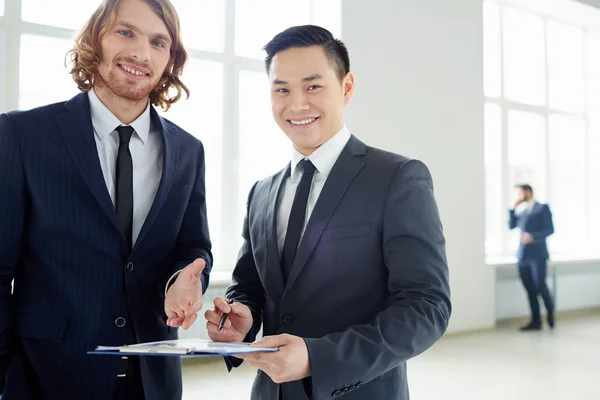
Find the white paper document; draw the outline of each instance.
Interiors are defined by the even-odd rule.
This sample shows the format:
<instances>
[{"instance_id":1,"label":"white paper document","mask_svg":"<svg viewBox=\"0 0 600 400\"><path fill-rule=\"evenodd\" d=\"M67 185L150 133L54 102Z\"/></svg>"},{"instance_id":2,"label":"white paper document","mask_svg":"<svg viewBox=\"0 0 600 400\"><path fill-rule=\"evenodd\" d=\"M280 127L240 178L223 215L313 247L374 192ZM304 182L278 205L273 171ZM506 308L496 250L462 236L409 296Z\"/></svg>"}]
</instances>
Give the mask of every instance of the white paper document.
<instances>
[{"instance_id":1,"label":"white paper document","mask_svg":"<svg viewBox=\"0 0 600 400\"><path fill-rule=\"evenodd\" d=\"M250 347L250 343L232 342L214 342L210 340L198 339L180 339L178 340L172 340L142 343L138 344L123 346L98 346L93 353L142 353L172 355L200 354L213 355L230 355L260 352L273 352L279 350L276 348L262 348Z\"/></svg>"}]
</instances>

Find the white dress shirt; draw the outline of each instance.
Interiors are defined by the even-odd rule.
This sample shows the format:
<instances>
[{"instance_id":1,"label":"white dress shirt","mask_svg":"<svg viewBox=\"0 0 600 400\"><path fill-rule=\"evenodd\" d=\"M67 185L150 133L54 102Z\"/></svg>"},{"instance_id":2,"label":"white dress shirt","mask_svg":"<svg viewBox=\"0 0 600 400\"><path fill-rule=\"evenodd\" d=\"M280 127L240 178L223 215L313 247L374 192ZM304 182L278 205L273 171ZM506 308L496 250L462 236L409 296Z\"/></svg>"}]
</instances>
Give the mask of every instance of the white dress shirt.
<instances>
[{"instance_id":1,"label":"white dress shirt","mask_svg":"<svg viewBox=\"0 0 600 400\"><path fill-rule=\"evenodd\" d=\"M516 215L526 215L530 214L536 202L533 198L532 200L522 202L515 210Z\"/></svg>"},{"instance_id":2,"label":"white dress shirt","mask_svg":"<svg viewBox=\"0 0 600 400\"><path fill-rule=\"evenodd\" d=\"M132 243L135 243L156 196L163 169L163 151L160 133L152 122L150 112L150 103L145 110L135 121L130 124L134 129L129 146L133 163L133 210ZM91 116L100 163L107 188L114 205L116 200L116 162L119 144L119 135L115 129L119 126L124 126L101 101L92 89L88 93L90 104Z\"/></svg>"},{"instance_id":3,"label":"white dress shirt","mask_svg":"<svg viewBox=\"0 0 600 400\"><path fill-rule=\"evenodd\" d=\"M532 199L526 202L527 206L526 209L528 213L532 213L531 212L536 202L534 199Z\"/></svg>"},{"instance_id":4,"label":"white dress shirt","mask_svg":"<svg viewBox=\"0 0 600 400\"><path fill-rule=\"evenodd\" d=\"M298 163L302 160L307 158L312 162L316 169L314 174L308 199L305 220L302 228L301 235L302 236L315 205L332 168L349 140L351 135L345 124L342 129L334 136L313 152L310 156L306 157L294 148L291 163L291 175L284 181L278 207L277 228L277 232L279 255L281 256L287 230L288 222L290 215L296 190L301 178L302 174L298 167Z\"/></svg>"}]
</instances>

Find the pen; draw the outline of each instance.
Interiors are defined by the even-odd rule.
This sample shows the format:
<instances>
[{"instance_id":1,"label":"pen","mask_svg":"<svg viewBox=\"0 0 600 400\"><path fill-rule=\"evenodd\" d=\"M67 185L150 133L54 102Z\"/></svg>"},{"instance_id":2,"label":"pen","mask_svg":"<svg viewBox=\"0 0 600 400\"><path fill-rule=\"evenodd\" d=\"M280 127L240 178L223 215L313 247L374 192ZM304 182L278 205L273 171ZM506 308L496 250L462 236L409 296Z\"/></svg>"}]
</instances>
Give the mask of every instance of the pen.
<instances>
[{"instance_id":1,"label":"pen","mask_svg":"<svg viewBox=\"0 0 600 400\"><path fill-rule=\"evenodd\" d=\"M218 325L218 329L217 329L219 332L222 328L227 318L228 314L226 313L224 313L221 318ZM230 304L232 304L234 300L233 299L229 299L227 303Z\"/></svg>"}]
</instances>

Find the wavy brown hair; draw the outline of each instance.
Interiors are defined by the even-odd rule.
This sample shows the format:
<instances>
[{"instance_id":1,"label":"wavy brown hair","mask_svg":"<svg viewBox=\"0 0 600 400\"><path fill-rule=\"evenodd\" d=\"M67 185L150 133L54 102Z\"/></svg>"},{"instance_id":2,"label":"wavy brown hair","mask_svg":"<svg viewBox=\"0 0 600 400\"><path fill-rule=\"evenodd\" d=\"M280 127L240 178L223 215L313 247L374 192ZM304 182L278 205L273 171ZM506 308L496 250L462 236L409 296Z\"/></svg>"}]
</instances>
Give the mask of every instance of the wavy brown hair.
<instances>
[{"instance_id":1,"label":"wavy brown hair","mask_svg":"<svg viewBox=\"0 0 600 400\"><path fill-rule=\"evenodd\" d=\"M89 91L94 85L94 77L98 72L98 66L101 56L101 41L105 35L115 23L117 9L122 0L103 0L101 4L96 10L75 39L74 48L68 52L67 57L72 67L70 72L79 89L85 92ZM160 80L150 94L150 101L156 106L160 107L166 111L181 98L183 92L189 97L189 90L180 78L188 56L182 42L179 19L175 9L169 0L144 0L162 20L165 24L172 40L170 51L170 60Z\"/></svg>"}]
</instances>

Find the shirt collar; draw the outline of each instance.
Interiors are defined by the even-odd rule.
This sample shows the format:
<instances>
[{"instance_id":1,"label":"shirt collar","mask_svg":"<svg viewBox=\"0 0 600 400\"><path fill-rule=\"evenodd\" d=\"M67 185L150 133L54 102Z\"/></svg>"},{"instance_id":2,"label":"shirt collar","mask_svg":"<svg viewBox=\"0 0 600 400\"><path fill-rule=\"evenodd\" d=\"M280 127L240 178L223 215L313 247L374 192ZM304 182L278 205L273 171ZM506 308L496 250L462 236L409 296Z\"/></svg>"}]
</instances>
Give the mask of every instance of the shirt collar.
<instances>
[{"instance_id":1,"label":"shirt collar","mask_svg":"<svg viewBox=\"0 0 600 400\"><path fill-rule=\"evenodd\" d=\"M303 159L308 158L312 162L316 169L316 171L326 179L334 165L352 135L345 124L340 131L326 142L314 151L310 156L306 157L294 148L291 163L292 168L291 173L291 179L295 182L299 181L301 176L301 172L297 167L298 163Z\"/></svg>"},{"instance_id":2,"label":"shirt collar","mask_svg":"<svg viewBox=\"0 0 600 400\"><path fill-rule=\"evenodd\" d=\"M113 132L119 126L124 125L101 101L98 97L93 88L88 93L92 123L95 133L101 141ZM149 103L141 115L129 125L134 128L135 132L145 145L148 138L151 126L150 107Z\"/></svg>"}]
</instances>

